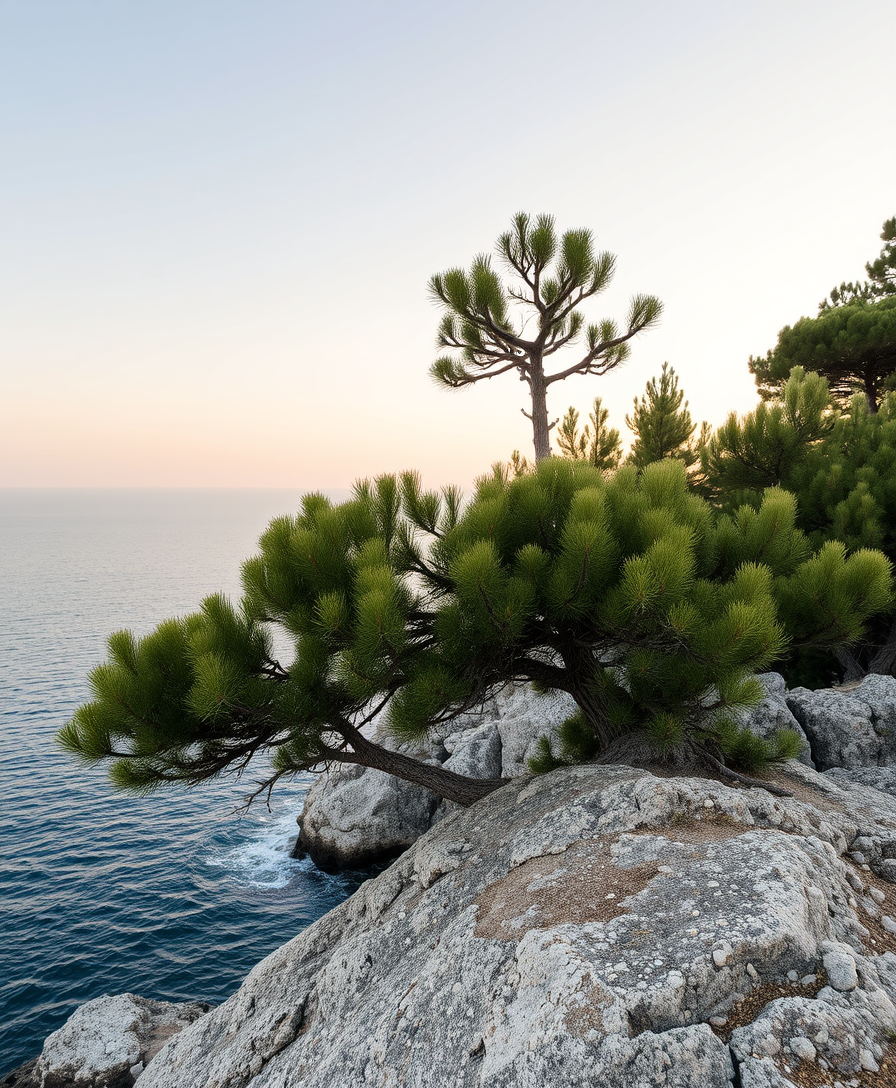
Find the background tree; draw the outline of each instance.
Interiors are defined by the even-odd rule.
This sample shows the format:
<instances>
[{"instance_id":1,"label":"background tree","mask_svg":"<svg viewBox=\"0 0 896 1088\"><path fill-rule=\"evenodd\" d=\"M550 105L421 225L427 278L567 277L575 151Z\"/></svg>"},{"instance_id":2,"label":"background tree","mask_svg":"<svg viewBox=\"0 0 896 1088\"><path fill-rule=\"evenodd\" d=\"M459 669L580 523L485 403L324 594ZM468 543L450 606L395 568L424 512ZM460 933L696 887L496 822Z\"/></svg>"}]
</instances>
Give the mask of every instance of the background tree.
<instances>
[{"instance_id":1,"label":"background tree","mask_svg":"<svg viewBox=\"0 0 896 1088\"><path fill-rule=\"evenodd\" d=\"M867 282L845 282L832 289L828 297L819 304L819 314L828 309L860 300L877 300L896 294L896 216L884 222L880 237L884 244L879 257L865 266Z\"/></svg>"},{"instance_id":2,"label":"background tree","mask_svg":"<svg viewBox=\"0 0 896 1088\"><path fill-rule=\"evenodd\" d=\"M746 503L757 506L766 487L778 484L794 494L798 505L797 523L816 547L828 541L839 541L850 548L872 547L881 550L891 562L896 562L896 393L885 395L877 413L869 413L865 398L857 393L845 411L828 400L826 382L820 376L794 368L779 400L760 404L754 412L740 418L733 416L717 431L703 456L704 491L718 507L731 512ZM785 661L783 668L792 682L818 686L835 680L855 679L869 672L896 674L896 621L884 612L871 622L863 641L825 653L800 651Z\"/></svg>"},{"instance_id":3,"label":"background tree","mask_svg":"<svg viewBox=\"0 0 896 1088\"><path fill-rule=\"evenodd\" d=\"M571 230L558 237L552 216L540 215L532 222L527 214L519 213L513 218L512 228L497 239L497 256L512 278L506 285L494 270L488 255L477 255L468 272L458 267L431 277L430 293L445 311L439 328L438 345L454 353L440 356L430 370L437 381L455 390L514 370L529 389L530 411L522 410L532 423L536 461L550 456L547 392L549 386L574 374L602 375L620 365L628 356L630 339L659 320L663 306L654 296L638 295L631 300L624 330L609 319L587 325L579 305L609 286L615 267L615 257L606 252L595 253L590 230ZM547 361L566 348L566 358L553 373L546 370Z\"/></svg>"},{"instance_id":4,"label":"background tree","mask_svg":"<svg viewBox=\"0 0 896 1088\"><path fill-rule=\"evenodd\" d=\"M778 400L761 403L754 411L742 417L733 412L701 451L702 491L723 509L732 512L745 503L755 503L765 488L780 486L791 490L795 469L806 461L810 451L831 429L837 413L833 413L827 381L818 374L804 372L801 367L795 367L786 382Z\"/></svg>"},{"instance_id":5,"label":"background tree","mask_svg":"<svg viewBox=\"0 0 896 1088\"><path fill-rule=\"evenodd\" d=\"M866 264L867 281L843 283L821 302L817 319L804 318L780 332L777 346L764 357L750 358L749 364L762 399L776 398L794 365L820 373L828 379L831 394L846 408L857 388L865 393L869 411L875 412L881 393L896 387L896 221L895 217L885 221L880 237L884 244L878 258Z\"/></svg>"},{"instance_id":6,"label":"background tree","mask_svg":"<svg viewBox=\"0 0 896 1088\"><path fill-rule=\"evenodd\" d=\"M864 622L889 600L890 573L884 556L831 543L815 554L795 525L792 497L770 490L758 506L717 518L706 502L689 492L684 466L668 459L638 472L630 465L608 478L588 464L555 458L514 479L506 471L483 479L463 512L457 491L423 492L413 474L359 485L352 501L334 506L321 496L308 496L298 516L276 519L261 539L261 553L243 566L244 598L237 608L214 596L194 615L164 623L142 640L121 632L109 639L110 660L91 674L93 698L60 733L63 745L88 762L109 761L115 784L140 791L173 781L196 782L230 770L240 772L257 756L270 755L273 764L261 790L285 774L350 761L398 775L466 805L498 786L501 780L472 780L389 749L363 731L379 714L395 737L408 741L482 702L513 680L569 692L580 711L566 726L560 758L682 759L736 775L727 764L750 767L793 752L793 737L770 744L737 727L731 713L760 695L751 673L768 666L788 642L834 644L859 638ZM274 624L289 636L294 658L286 666L273 658L269 630ZM545 746L541 767L558 758Z\"/></svg>"},{"instance_id":7,"label":"background tree","mask_svg":"<svg viewBox=\"0 0 896 1088\"><path fill-rule=\"evenodd\" d=\"M694 441L695 427L674 369L665 362L659 379L653 378L648 382L643 397L635 398L633 414L626 417L626 424L637 437L628 460L638 468L666 458L676 458L689 467L699 460L700 450L708 439L709 428L706 423L702 423L698 439Z\"/></svg>"},{"instance_id":8,"label":"background tree","mask_svg":"<svg viewBox=\"0 0 896 1088\"><path fill-rule=\"evenodd\" d=\"M573 406L568 409L557 431L557 444L562 455L568 459L585 461L601 471L611 471L617 468L622 458L622 450L619 431L608 426L609 411L602 406L602 400L598 397L594 401L592 410L583 428L579 430L579 413Z\"/></svg>"},{"instance_id":9,"label":"background tree","mask_svg":"<svg viewBox=\"0 0 896 1088\"><path fill-rule=\"evenodd\" d=\"M870 412L876 411L879 398L896 377L896 295L876 301L859 300L824 310L817 318L804 318L780 331L777 346L762 359L751 358L749 364L762 395L767 398L776 394L796 365L819 373L827 379L833 396L843 405L848 404L857 388L863 392Z\"/></svg>"}]
</instances>

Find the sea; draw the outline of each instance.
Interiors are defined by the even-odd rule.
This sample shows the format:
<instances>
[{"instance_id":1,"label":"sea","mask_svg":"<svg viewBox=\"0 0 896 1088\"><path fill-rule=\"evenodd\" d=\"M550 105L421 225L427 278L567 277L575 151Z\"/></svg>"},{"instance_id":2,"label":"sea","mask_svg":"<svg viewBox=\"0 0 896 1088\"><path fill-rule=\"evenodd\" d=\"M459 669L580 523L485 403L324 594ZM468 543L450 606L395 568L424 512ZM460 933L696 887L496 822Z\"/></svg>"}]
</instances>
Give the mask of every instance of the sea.
<instances>
[{"instance_id":1,"label":"sea","mask_svg":"<svg viewBox=\"0 0 896 1088\"><path fill-rule=\"evenodd\" d=\"M195 610L205 595L219 591L238 596L240 562L255 552L258 538L272 516L296 511L301 493L270 490L0 490L0 495L0 1061L0 1076L39 1052L43 1041L80 1004L105 994L131 992L159 1000L223 1002L258 961L353 893L367 874L324 875L310 861L291 859L300 811L312 776L304 775L276 787L269 810L261 799L241 813L242 802L262 770L189 788L173 786L143 797L113 791L102 767L84 767L59 748L54 735L89 696L87 672L104 659L106 637L122 627L144 634L166 618Z\"/></svg>"}]
</instances>

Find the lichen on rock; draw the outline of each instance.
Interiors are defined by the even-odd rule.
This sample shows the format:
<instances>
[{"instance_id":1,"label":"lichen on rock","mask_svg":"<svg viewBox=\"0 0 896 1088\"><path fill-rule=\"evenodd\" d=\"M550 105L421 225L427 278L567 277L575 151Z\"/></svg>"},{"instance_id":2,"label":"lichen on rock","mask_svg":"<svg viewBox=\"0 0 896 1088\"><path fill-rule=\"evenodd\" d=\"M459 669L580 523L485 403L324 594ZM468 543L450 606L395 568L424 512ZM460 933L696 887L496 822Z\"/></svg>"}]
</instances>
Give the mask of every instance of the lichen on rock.
<instances>
[{"instance_id":1,"label":"lichen on rock","mask_svg":"<svg viewBox=\"0 0 896 1088\"><path fill-rule=\"evenodd\" d=\"M888 795L854 784L841 784L793 763L798 797L784 799L696 778L664 777L622 766L574 766L537 778L517 779L471 808L448 814L384 872L255 968L235 996L172 1040L141 1076L141 1088L192 1088L197 1084L247 1088L347 1088L366 1084L386 1088L543 1088L661 1086L791 1085L797 1062L824 1061L831 1070L871 1070L896 1022L896 954L861 902L887 906L895 889L850 859L847 850L861 827L883 839L896 834L896 808ZM717 1025L770 984L776 994L727 1037Z\"/></svg>"}]
</instances>

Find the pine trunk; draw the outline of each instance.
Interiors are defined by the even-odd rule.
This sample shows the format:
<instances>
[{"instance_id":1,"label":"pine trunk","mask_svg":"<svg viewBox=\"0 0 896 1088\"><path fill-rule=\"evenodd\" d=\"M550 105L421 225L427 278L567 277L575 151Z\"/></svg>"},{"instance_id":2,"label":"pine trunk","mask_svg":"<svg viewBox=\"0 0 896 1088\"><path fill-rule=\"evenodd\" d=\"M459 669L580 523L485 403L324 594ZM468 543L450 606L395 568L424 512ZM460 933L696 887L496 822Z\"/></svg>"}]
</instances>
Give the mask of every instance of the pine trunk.
<instances>
[{"instance_id":1,"label":"pine trunk","mask_svg":"<svg viewBox=\"0 0 896 1088\"><path fill-rule=\"evenodd\" d=\"M354 750L354 762L367 767L380 770L423 787L443 798L467 807L504 785L510 779L499 778L477 779L458 774L439 765L429 764L399 752L387 749L357 734L352 736L351 743Z\"/></svg>"},{"instance_id":2,"label":"pine trunk","mask_svg":"<svg viewBox=\"0 0 896 1088\"><path fill-rule=\"evenodd\" d=\"M532 406L531 418L533 427L534 448L536 461L540 461L551 456L550 447L550 428L547 409L547 388L540 360L533 359L529 378Z\"/></svg>"}]
</instances>

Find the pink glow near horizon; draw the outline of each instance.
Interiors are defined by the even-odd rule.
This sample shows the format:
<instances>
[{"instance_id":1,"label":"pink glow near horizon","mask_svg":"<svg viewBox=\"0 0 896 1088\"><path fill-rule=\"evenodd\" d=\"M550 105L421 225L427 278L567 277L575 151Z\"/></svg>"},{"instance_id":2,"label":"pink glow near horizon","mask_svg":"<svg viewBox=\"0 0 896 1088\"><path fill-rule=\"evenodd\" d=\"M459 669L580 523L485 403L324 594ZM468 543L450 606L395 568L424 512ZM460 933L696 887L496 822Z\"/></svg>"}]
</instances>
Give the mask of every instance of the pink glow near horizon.
<instances>
[{"instance_id":1,"label":"pink glow near horizon","mask_svg":"<svg viewBox=\"0 0 896 1088\"><path fill-rule=\"evenodd\" d=\"M552 417L602 396L620 430L635 398L666 359L676 368L696 422L750 410L756 398L746 359L773 346L779 328L810 313L833 284L858 276L878 248L880 223L895 212L896 150L890 107L889 49L896 27L893 5L861 0L844 22L840 5L759 2L743 10L694 0L674 8L647 0L626 6L565 0L551 11L563 47L544 41L542 9L535 2L463 4L449 12L398 3L374 11L358 3L311 11L279 0L265 9L165 0L151 12L108 4L41 14L41 4L0 11L0 225L5 239L0 281L0 486L185 486L337 488L378 472L420 468L428 484L469 483L493 462L532 445L522 386L509 375L456 395L434 387L427 374L439 314L425 296L428 276L488 251L517 209L552 212L560 228L587 226L618 259L616 282L588 315L622 318L631 293L653 292L666 304L662 326L637 340L628 366L603 379L572 380L552 388ZM538 93L523 98L503 57L538 57ZM859 110L845 88L862 87Z\"/></svg>"}]
</instances>

